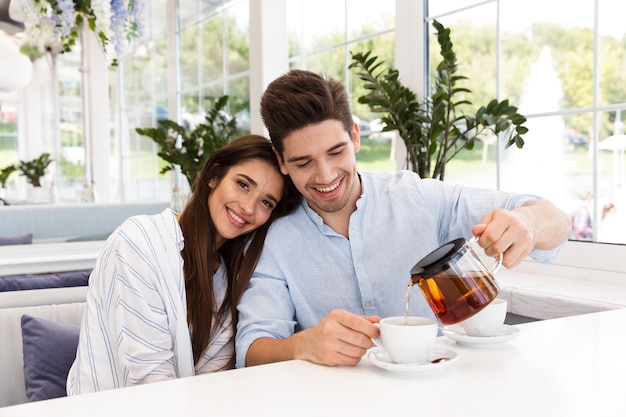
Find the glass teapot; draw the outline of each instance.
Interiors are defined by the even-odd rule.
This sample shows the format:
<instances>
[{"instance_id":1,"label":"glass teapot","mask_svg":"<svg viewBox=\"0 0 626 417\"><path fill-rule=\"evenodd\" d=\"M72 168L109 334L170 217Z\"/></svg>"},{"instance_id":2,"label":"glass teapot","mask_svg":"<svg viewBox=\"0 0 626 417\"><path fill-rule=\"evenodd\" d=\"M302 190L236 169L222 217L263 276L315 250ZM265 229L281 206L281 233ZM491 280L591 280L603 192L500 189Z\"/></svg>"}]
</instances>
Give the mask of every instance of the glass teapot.
<instances>
[{"instance_id":1,"label":"glass teapot","mask_svg":"<svg viewBox=\"0 0 626 417\"><path fill-rule=\"evenodd\" d=\"M467 242L463 237L453 240L439 247L427 255L411 269L411 275L410 286L417 284L432 310L443 325L449 325L457 323L470 317L488 305L498 295L499 287L494 277L502 262L502 253L497 257L494 265L489 269L483 264L472 248L473 244L477 242L478 237L474 237Z\"/></svg>"}]
</instances>

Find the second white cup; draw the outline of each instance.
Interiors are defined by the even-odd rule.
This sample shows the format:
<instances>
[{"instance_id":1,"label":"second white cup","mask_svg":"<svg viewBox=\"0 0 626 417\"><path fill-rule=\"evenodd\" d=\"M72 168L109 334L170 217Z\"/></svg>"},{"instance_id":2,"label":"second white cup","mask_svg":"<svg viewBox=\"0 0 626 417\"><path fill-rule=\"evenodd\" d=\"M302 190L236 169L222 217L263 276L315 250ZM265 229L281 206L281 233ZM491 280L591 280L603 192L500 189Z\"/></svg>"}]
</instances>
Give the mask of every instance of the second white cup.
<instances>
[{"instance_id":1,"label":"second white cup","mask_svg":"<svg viewBox=\"0 0 626 417\"><path fill-rule=\"evenodd\" d=\"M382 319L379 324L382 344L392 361L399 364L427 362L434 345L437 334L438 327L436 321L428 318L412 316L406 318L403 316L396 316Z\"/></svg>"},{"instance_id":2,"label":"second white cup","mask_svg":"<svg viewBox=\"0 0 626 417\"><path fill-rule=\"evenodd\" d=\"M491 303L474 315L467 319L458 323L468 335L478 337L491 337L497 335L505 321L507 310L507 300L496 298Z\"/></svg>"}]
</instances>

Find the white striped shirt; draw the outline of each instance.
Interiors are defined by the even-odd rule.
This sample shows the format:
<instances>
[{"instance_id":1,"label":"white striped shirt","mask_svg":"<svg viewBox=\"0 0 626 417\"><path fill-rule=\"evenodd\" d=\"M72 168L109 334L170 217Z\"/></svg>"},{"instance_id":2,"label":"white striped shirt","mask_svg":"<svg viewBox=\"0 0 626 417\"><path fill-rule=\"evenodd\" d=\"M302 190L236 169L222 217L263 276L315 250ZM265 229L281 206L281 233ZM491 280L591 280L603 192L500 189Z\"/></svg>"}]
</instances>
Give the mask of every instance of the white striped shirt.
<instances>
[{"instance_id":1,"label":"white striped shirt","mask_svg":"<svg viewBox=\"0 0 626 417\"><path fill-rule=\"evenodd\" d=\"M90 279L85 312L81 326L77 355L67 378L67 394L72 395L194 375L219 370L229 361L234 349L232 322L230 315L223 322L221 328L214 336L199 362L194 366L190 335L187 319L186 296L183 273L183 262L180 252L183 247L183 236L174 213L168 208L158 215L130 217L109 237L99 255ZM221 266L213 277L218 306L222 302L226 289L226 273Z\"/></svg>"}]
</instances>

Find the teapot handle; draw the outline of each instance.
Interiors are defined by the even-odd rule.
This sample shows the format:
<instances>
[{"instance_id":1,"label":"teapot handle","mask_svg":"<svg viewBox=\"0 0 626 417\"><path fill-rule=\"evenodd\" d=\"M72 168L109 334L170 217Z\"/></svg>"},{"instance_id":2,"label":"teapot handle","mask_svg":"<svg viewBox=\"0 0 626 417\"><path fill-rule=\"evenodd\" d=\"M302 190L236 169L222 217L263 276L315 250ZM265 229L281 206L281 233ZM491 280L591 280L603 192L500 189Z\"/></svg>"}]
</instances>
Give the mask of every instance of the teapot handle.
<instances>
[{"instance_id":1,"label":"teapot handle","mask_svg":"<svg viewBox=\"0 0 626 417\"><path fill-rule=\"evenodd\" d=\"M491 275L495 275L502 265L503 255L501 252L498 256L494 257L496 261L495 263L489 271ZM479 236L474 236L466 243L468 247L472 246L479 241Z\"/></svg>"}]
</instances>

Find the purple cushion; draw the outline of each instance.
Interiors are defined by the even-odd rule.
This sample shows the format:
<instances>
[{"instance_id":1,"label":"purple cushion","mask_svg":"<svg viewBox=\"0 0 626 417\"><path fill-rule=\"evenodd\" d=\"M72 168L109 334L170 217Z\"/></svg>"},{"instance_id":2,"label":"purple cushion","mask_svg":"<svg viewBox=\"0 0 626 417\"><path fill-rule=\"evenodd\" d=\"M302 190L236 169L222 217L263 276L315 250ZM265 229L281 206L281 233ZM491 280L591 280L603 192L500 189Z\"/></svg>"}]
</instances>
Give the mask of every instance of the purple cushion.
<instances>
[{"instance_id":1,"label":"purple cushion","mask_svg":"<svg viewBox=\"0 0 626 417\"><path fill-rule=\"evenodd\" d=\"M0 236L0 246L7 245L32 244L33 233L28 233L26 234L10 236Z\"/></svg>"},{"instance_id":2,"label":"purple cushion","mask_svg":"<svg viewBox=\"0 0 626 417\"><path fill-rule=\"evenodd\" d=\"M21 275L14 275L0 276L0 292L37 289L67 287L84 286L88 286L89 276L92 270L85 270L83 271L73 271L47 274Z\"/></svg>"},{"instance_id":3,"label":"purple cushion","mask_svg":"<svg viewBox=\"0 0 626 417\"><path fill-rule=\"evenodd\" d=\"M21 319L23 343L24 380L28 401L37 401L66 396L66 381L69 370L75 358L79 337L79 326L71 325L31 316L24 314Z\"/></svg>"}]
</instances>

